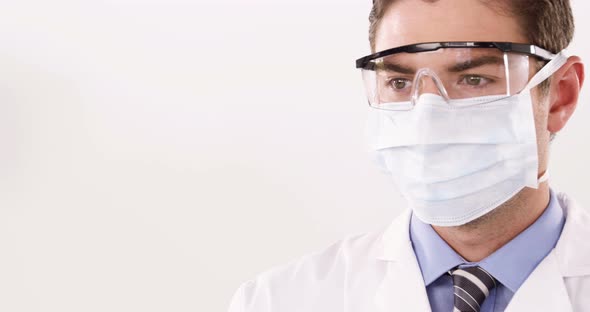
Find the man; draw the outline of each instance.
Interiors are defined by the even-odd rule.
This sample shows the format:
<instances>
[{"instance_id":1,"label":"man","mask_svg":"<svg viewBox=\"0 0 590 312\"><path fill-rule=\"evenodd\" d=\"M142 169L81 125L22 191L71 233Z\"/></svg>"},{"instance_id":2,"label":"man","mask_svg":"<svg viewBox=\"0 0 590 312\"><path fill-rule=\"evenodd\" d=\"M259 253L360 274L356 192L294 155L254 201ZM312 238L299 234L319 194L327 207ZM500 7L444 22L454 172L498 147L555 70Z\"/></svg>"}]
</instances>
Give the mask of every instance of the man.
<instances>
[{"instance_id":1,"label":"man","mask_svg":"<svg viewBox=\"0 0 590 312\"><path fill-rule=\"evenodd\" d=\"M552 139L566 124L575 109L584 78L584 68L579 57L567 55L565 51L573 35L572 13L568 0L376 0L370 15L370 41L373 54L356 61L362 72L370 106L368 133L377 160L388 170L411 208L381 231L345 239L323 251L269 271L242 285L233 298L229 311L283 312L313 311L590 311L590 215L564 194L551 190L547 182L549 145Z\"/></svg>"}]
</instances>

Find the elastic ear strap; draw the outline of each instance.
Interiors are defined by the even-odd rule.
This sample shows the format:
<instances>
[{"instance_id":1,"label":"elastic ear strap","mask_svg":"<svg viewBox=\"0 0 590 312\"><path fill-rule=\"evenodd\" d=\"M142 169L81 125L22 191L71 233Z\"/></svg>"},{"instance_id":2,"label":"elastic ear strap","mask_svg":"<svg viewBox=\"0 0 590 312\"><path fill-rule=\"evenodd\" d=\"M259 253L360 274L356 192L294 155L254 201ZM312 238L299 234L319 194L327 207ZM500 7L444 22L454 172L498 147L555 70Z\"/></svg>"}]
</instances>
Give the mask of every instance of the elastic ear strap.
<instances>
[{"instance_id":1,"label":"elastic ear strap","mask_svg":"<svg viewBox=\"0 0 590 312\"><path fill-rule=\"evenodd\" d=\"M539 184L543 183L547 181L549 177L549 170L546 170L541 177L538 178L538 184Z\"/></svg>"},{"instance_id":2,"label":"elastic ear strap","mask_svg":"<svg viewBox=\"0 0 590 312\"><path fill-rule=\"evenodd\" d=\"M566 50L564 50L557 54L555 58L548 63L533 77L523 91L529 91L547 79L563 66L567 62L569 55Z\"/></svg>"}]
</instances>

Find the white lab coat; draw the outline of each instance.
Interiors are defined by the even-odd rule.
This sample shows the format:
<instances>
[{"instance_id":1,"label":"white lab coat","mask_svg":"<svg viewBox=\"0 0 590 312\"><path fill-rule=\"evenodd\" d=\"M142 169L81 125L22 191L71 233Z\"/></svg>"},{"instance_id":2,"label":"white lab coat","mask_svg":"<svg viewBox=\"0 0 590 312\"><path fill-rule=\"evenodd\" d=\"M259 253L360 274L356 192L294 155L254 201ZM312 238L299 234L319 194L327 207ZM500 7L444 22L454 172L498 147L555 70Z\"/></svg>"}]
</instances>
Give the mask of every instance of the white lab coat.
<instances>
[{"instance_id":1,"label":"white lab coat","mask_svg":"<svg viewBox=\"0 0 590 312\"><path fill-rule=\"evenodd\" d=\"M409 237L410 212L406 211L386 228L372 233L347 238L318 253L312 254L283 266L272 269L243 284L235 294L229 308L229 312L364 312L431 311L423 279ZM590 311L590 214L562 193L558 193L558 199L566 214L566 223L556 247L537 267L513 297L506 311L511 312L533 311L570 312Z\"/></svg>"}]
</instances>

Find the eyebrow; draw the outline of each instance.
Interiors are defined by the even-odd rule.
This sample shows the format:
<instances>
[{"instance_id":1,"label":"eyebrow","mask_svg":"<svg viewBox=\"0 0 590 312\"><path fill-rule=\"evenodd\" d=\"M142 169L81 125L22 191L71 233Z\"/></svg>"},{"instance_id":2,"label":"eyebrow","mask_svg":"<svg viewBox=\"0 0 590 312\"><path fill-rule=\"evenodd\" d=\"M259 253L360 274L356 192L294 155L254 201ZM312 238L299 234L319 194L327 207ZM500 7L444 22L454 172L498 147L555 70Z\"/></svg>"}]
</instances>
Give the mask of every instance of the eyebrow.
<instances>
[{"instance_id":1,"label":"eyebrow","mask_svg":"<svg viewBox=\"0 0 590 312\"><path fill-rule=\"evenodd\" d=\"M494 56L483 56L475 59L460 63L451 66L447 68L448 71L453 72L460 72L468 70L474 68L490 64L500 64L504 65L504 60L502 57Z\"/></svg>"},{"instance_id":2,"label":"eyebrow","mask_svg":"<svg viewBox=\"0 0 590 312\"><path fill-rule=\"evenodd\" d=\"M392 71L404 74L413 74L416 72L413 68L406 67L397 63L389 62L384 62L381 67L386 70Z\"/></svg>"},{"instance_id":3,"label":"eyebrow","mask_svg":"<svg viewBox=\"0 0 590 312\"><path fill-rule=\"evenodd\" d=\"M502 57L492 56L483 56L471 60L449 66L447 69L450 72L460 72L490 64L504 64L504 60ZM415 69L393 62L383 62L380 67L383 69L404 74L413 74L417 71Z\"/></svg>"}]
</instances>

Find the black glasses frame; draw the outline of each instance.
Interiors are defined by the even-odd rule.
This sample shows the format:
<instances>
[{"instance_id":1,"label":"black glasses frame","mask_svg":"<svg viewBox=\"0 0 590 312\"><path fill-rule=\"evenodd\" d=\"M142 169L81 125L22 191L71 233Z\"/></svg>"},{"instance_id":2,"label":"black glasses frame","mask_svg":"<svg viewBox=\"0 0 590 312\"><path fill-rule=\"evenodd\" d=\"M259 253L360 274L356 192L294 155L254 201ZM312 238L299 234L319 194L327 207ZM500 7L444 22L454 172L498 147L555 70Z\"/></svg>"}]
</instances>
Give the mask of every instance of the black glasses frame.
<instances>
[{"instance_id":1,"label":"black glasses frame","mask_svg":"<svg viewBox=\"0 0 590 312\"><path fill-rule=\"evenodd\" d=\"M513 52L531 55L539 58L545 61L549 61L556 57L556 55L542 48L535 45L518 43L502 42L433 42L429 43L420 43L397 47L378 52L361 58L356 61L356 68L367 69L371 69L370 62L375 59L398 53L413 53L434 51L445 48L495 48L505 52Z\"/></svg>"}]
</instances>

